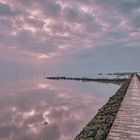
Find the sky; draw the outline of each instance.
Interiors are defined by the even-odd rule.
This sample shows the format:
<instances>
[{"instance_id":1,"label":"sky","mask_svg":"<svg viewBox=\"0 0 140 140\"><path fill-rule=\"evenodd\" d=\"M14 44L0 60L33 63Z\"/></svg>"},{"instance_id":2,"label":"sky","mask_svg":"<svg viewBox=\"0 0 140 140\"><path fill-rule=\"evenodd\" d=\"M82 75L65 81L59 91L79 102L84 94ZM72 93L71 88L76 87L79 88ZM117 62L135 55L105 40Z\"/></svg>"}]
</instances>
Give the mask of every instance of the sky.
<instances>
[{"instance_id":1,"label":"sky","mask_svg":"<svg viewBox=\"0 0 140 140\"><path fill-rule=\"evenodd\" d=\"M103 72L112 72L135 71L139 71L140 65L139 61L140 57L140 0L0 0L0 62L1 68L7 69L10 68L46 68L51 70L69 72L96 72L94 73Z\"/></svg>"}]
</instances>

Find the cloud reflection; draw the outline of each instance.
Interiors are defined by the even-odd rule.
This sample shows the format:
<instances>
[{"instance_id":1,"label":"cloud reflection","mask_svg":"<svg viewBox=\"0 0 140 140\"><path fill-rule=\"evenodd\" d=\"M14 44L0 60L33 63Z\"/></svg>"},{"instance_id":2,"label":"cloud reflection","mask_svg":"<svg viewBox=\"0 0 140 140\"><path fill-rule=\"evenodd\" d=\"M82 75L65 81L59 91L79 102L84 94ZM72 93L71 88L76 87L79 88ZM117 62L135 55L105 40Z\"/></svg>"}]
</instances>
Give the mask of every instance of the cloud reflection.
<instances>
[{"instance_id":1,"label":"cloud reflection","mask_svg":"<svg viewBox=\"0 0 140 140\"><path fill-rule=\"evenodd\" d=\"M73 84L60 82L60 83L55 82L51 81L52 82L46 81L40 81L39 83L35 81L26 81L19 85L15 85L16 89L14 86L12 91L10 86L5 90L1 90L0 95L1 96L0 101L1 112L0 119L1 124L0 125L0 139L9 140L22 140L26 139L35 140L72 140L79 132L82 128L93 116L97 110L105 101L104 99L101 99L94 94L93 90L85 91L81 90L78 83ZM67 86L71 87L69 90ZM46 123L44 126L44 121Z\"/></svg>"}]
</instances>

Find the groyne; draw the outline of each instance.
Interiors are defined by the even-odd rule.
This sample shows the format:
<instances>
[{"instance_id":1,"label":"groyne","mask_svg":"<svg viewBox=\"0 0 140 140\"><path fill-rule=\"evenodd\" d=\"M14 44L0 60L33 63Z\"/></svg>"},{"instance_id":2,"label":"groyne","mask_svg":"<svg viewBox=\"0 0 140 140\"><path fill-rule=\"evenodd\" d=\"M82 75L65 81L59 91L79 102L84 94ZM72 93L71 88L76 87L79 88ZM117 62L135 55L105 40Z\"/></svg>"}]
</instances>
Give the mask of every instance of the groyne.
<instances>
[{"instance_id":1,"label":"groyne","mask_svg":"<svg viewBox=\"0 0 140 140\"><path fill-rule=\"evenodd\" d=\"M75 140L105 140L107 136L115 118L120 106L125 94L128 87L130 83L132 76L129 79L125 80L125 81L117 92L111 97L110 98L106 104L101 108L95 116L83 129L80 133L80 134L76 136Z\"/></svg>"},{"instance_id":2,"label":"groyne","mask_svg":"<svg viewBox=\"0 0 140 140\"><path fill-rule=\"evenodd\" d=\"M124 78L111 78L113 79L105 78L90 78L84 77L80 78L74 77L67 77L64 76L60 77L46 77L46 79L55 80L73 80L85 82L95 82L106 83L121 84L125 82L127 80Z\"/></svg>"}]
</instances>

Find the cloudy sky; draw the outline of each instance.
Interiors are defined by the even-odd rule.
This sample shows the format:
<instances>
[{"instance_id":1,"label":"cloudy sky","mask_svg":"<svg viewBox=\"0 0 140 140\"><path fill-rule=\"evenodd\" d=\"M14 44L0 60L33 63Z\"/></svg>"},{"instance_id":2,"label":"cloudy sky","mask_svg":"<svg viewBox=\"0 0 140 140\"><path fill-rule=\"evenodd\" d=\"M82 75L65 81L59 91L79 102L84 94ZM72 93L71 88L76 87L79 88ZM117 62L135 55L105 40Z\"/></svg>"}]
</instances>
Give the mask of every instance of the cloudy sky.
<instances>
[{"instance_id":1,"label":"cloudy sky","mask_svg":"<svg viewBox=\"0 0 140 140\"><path fill-rule=\"evenodd\" d=\"M139 71L140 65L139 61L140 55L140 0L0 0L0 63L4 68L15 67L35 67L44 68L42 67L58 70L69 71L102 72L127 71Z\"/></svg>"}]
</instances>

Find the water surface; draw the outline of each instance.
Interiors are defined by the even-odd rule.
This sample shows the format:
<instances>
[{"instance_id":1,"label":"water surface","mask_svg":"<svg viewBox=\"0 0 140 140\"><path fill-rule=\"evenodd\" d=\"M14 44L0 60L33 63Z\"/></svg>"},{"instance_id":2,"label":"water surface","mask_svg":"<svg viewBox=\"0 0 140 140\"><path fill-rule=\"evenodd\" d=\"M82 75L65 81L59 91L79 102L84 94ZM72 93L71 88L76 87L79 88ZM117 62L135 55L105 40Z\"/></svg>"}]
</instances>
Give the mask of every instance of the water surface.
<instances>
[{"instance_id":1,"label":"water surface","mask_svg":"<svg viewBox=\"0 0 140 140\"><path fill-rule=\"evenodd\" d=\"M55 81L47 80L43 78L43 74L39 72L31 73L25 71L20 73L14 72L10 74L0 74L0 140L73 140L75 137L89 121L93 118L99 108L107 101L110 96L112 96L119 87L117 85L88 82L85 83L77 81Z\"/></svg>"}]
</instances>

